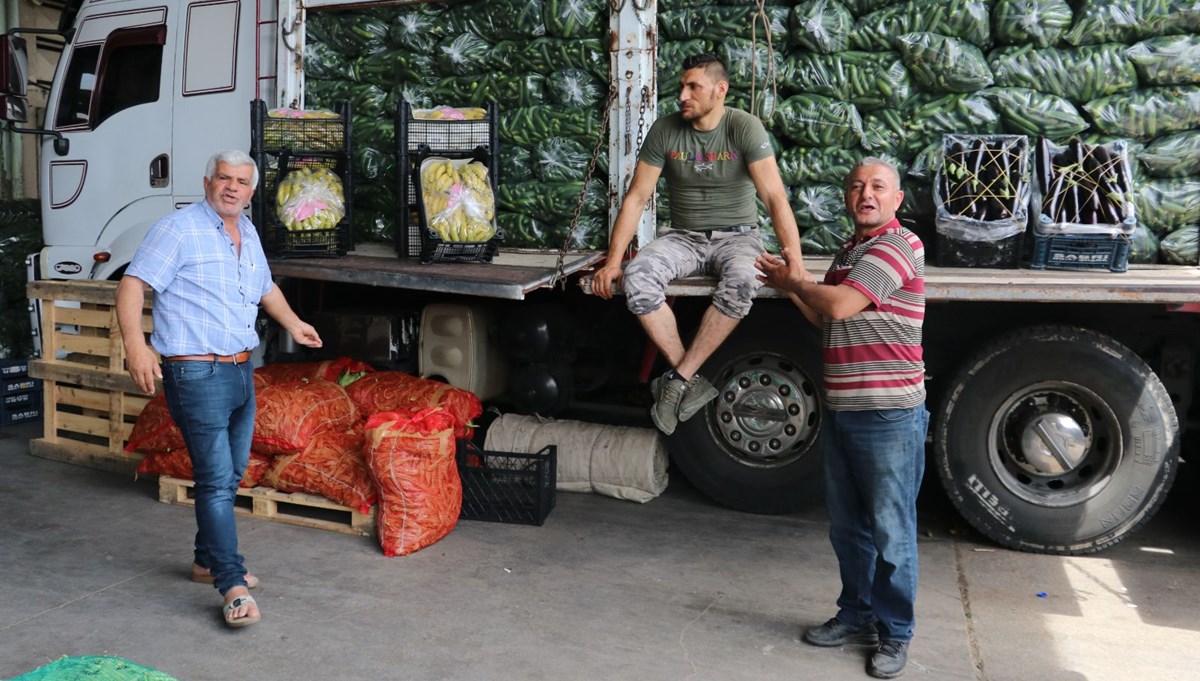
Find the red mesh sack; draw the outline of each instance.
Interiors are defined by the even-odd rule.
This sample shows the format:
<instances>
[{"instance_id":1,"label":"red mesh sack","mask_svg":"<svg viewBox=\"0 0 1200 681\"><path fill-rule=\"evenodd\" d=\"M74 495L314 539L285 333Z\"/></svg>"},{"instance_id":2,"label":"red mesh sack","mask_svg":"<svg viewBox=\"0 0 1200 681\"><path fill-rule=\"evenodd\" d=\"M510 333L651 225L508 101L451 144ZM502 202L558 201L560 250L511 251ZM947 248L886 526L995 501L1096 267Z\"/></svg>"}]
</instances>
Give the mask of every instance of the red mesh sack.
<instances>
[{"instance_id":1,"label":"red mesh sack","mask_svg":"<svg viewBox=\"0 0 1200 681\"><path fill-rule=\"evenodd\" d=\"M327 431L315 434L302 452L277 456L265 475L265 483L282 492L301 492L319 495L366 514L376 500L375 484L371 478L363 453L364 436L361 431Z\"/></svg>"},{"instance_id":2,"label":"red mesh sack","mask_svg":"<svg viewBox=\"0 0 1200 681\"><path fill-rule=\"evenodd\" d=\"M187 450L183 447L167 451L148 451L136 469L137 474L165 476L188 480L193 480L193 471L190 456Z\"/></svg>"},{"instance_id":3,"label":"red mesh sack","mask_svg":"<svg viewBox=\"0 0 1200 681\"><path fill-rule=\"evenodd\" d=\"M149 400L139 415L124 450L130 453L137 451L148 452L161 452L185 448L181 432L171 417L164 393L160 390L156 395Z\"/></svg>"},{"instance_id":4,"label":"red mesh sack","mask_svg":"<svg viewBox=\"0 0 1200 681\"><path fill-rule=\"evenodd\" d=\"M467 425L482 413L482 404L476 394L439 382L415 377L401 372L383 371L369 374L353 383L345 389L362 414L368 415L396 411L414 411L437 406L446 410L454 419L454 432L456 438L470 438L472 429Z\"/></svg>"},{"instance_id":5,"label":"red mesh sack","mask_svg":"<svg viewBox=\"0 0 1200 681\"><path fill-rule=\"evenodd\" d=\"M366 424L366 443L367 459L378 490L380 504L376 514L378 537L386 556L406 555L440 540L456 526L461 509L462 489L455 461L455 417L441 408L429 408L418 411L389 412L372 415Z\"/></svg>"},{"instance_id":6,"label":"red mesh sack","mask_svg":"<svg viewBox=\"0 0 1200 681\"><path fill-rule=\"evenodd\" d=\"M253 384L256 392L261 390L272 384L272 381L268 375L260 373L260 370L256 369L252 375Z\"/></svg>"},{"instance_id":7,"label":"red mesh sack","mask_svg":"<svg viewBox=\"0 0 1200 681\"><path fill-rule=\"evenodd\" d=\"M246 469L240 482L239 486L245 488L252 488L264 484L264 478L272 463L273 457L266 455L256 453L252 451Z\"/></svg>"},{"instance_id":8,"label":"red mesh sack","mask_svg":"<svg viewBox=\"0 0 1200 681\"><path fill-rule=\"evenodd\" d=\"M254 373L265 379L268 384L273 384L307 380L337 381L345 374L367 373L373 372L374 368L363 362L346 357L316 362L303 362L271 364L256 369Z\"/></svg>"},{"instance_id":9,"label":"red mesh sack","mask_svg":"<svg viewBox=\"0 0 1200 681\"><path fill-rule=\"evenodd\" d=\"M358 412L343 388L336 383L318 380L311 382L295 382L272 384L256 394L256 414L252 447L253 451L270 455L299 452L303 450L315 434L330 430L343 431L349 429L357 422Z\"/></svg>"}]
</instances>

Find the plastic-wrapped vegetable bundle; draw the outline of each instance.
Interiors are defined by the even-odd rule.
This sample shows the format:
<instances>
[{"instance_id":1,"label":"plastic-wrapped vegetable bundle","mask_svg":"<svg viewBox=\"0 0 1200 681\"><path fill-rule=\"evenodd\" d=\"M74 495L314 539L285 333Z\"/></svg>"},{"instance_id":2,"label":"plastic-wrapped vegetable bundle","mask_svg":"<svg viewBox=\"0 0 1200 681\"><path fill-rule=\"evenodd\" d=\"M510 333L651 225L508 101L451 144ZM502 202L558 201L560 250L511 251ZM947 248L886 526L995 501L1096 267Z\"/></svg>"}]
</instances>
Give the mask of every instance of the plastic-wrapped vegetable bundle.
<instances>
[{"instance_id":1,"label":"plastic-wrapped vegetable bundle","mask_svg":"<svg viewBox=\"0 0 1200 681\"><path fill-rule=\"evenodd\" d=\"M585 107L598 108L604 106L607 94L606 87L592 72L581 69L570 68L556 71L546 77L546 103L567 107Z\"/></svg>"},{"instance_id":2,"label":"plastic-wrapped vegetable bundle","mask_svg":"<svg viewBox=\"0 0 1200 681\"><path fill-rule=\"evenodd\" d=\"M519 248L558 249L565 245L570 250L594 250L604 248L607 241L607 219L601 215L582 215L572 231L569 220L548 223L532 216L520 213L502 213L499 218L500 224L505 234L506 244Z\"/></svg>"},{"instance_id":3,"label":"plastic-wrapped vegetable bundle","mask_svg":"<svg viewBox=\"0 0 1200 681\"><path fill-rule=\"evenodd\" d=\"M898 106L909 98L910 90L908 73L896 53L877 53L848 51L836 54L826 55L798 52L789 57L785 68L791 80L785 84L795 91L826 96L851 103L864 110Z\"/></svg>"},{"instance_id":4,"label":"plastic-wrapped vegetable bundle","mask_svg":"<svg viewBox=\"0 0 1200 681\"><path fill-rule=\"evenodd\" d=\"M915 153L918 147L925 144L923 140L914 139L909 133L910 123L902 110L889 108L871 112L863 116L863 148L874 153L884 153L905 156Z\"/></svg>"},{"instance_id":5,"label":"plastic-wrapped vegetable bundle","mask_svg":"<svg viewBox=\"0 0 1200 681\"><path fill-rule=\"evenodd\" d=\"M747 39L739 38L728 38L720 43L717 53L727 68L731 84L747 88L753 83L762 88L771 75L778 80L785 80L783 72L783 54L777 49L769 50L765 40L761 39L756 44Z\"/></svg>"},{"instance_id":6,"label":"plastic-wrapped vegetable bundle","mask_svg":"<svg viewBox=\"0 0 1200 681\"><path fill-rule=\"evenodd\" d=\"M534 179L532 152L528 148L513 144L503 144L500 149L499 170L499 175L498 179L500 184L522 182Z\"/></svg>"},{"instance_id":7,"label":"plastic-wrapped vegetable bundle","mask_svg":"<svg viewBox=\"0 0 1200 681\"><path fill-rule=\"evenodd\" d=\"M1132 264L1153 264L1158 262L1160 246L1159 238L1140 221L1129 236L1130 246L1128 262Z\"/></svg>"},{"instance_id":8,"label":"plastic-wrapped vegetable bundle","mask_svg":"<svg viewBox=\"0 0 1200 681\"><path fill-rule=\"evenodd\" d=\"M358 12L336 13L316 13L306 25L306 31L310 40L322 43L344 56L352 58L379 51L385 48L389 31L389 25L371 12Z\"/></svg>"},{"instance_id":9,"label":"plastic-wrapped vegetable bundle","mask_svg":"<svg viewBox=\"0 0 1200 681\"><path fill-rule=\"evenodd\" d=\"M1177 230L1163 238L1160 243L1160 252L1164 261L1171 264L1180 265L1195 265L1200 264L1198 257L1198 241L1200 241L1200 231L1193 226Z\"/></svg>"},{"instance_id":10,"label":"plastic-wrapped vegetable bundle","mask_svg":"<svg viewBox=\"0 0 1200 681\"><path fill-rule=\"evenodd\" d=\"M1200 83L1200 35L1179 35L1154 38L1135 44L1127 50L1127 55L1135 65L1141 85L1183 85ZM1196 10L1200 14L1200 4Z\"/></svg>"},{"instance_id":11,"label":"plastic-wrapped vegetable bundle","mask_svg":"<svg viewBox=\"0 0 1200 681\"><path fill-rule=\"evenodd\" d=\"M334 50L325 43L314 40L310 40L305 46L304 65L306 79L331 79L344 77L346 58Z\"/></svg>"},{"instance_id":12,"label":"plastic-wrapped vegetable bundle","mask_svg":"<svg viewBox=\"0 0 1200 681\"><path fill-rule=\"evenodd\" d=\"M990 63L997 86L1029 88L1059 96L1080 104L1108 95L1129 90L1137 86L1138 80L1132 62L1126 55L1126 46L1117 44L1107 44L1068 49L1048 48L1044 49L1012 48L997 51L991 56Z\"/></svg>"},{"instance_id":13,"label":"plastic-wrapped vegetable bundle","mask_svg":"<svg viewBox=\"0 0 1200 681\"><path fill-rule=\"evenodd\" d=\"M447 34L449 22L441 18L445 8L428 4L420 4L405 8L394 15L389 28L389 41L393 46L407 51L425 54L433 54L438 44Z\"/></svg>"},{"instance_id":14,"label":"plastic-wrapped vegetable bundle","mask_svg":"<svg viewBox=\"0 0 1200 681\"><path fill-rule=\"evenodd\" d=\"M751 3L737 6L722 6L669 10L658 13L660 34L668 40L682 40L692 38L704 38L720 41L735 37L748 39L753 38L766 42L769 27L773 49L783 52L787 50L787 28L789 8L785 6L765 6L766 27L758 16L757 6Z\"/></svg>"},{"instance_id":15,"label":"plastic-wrapped vegetable bundle","mask_svg":"<svg viewBox=\"0 0 1200 681\"><path fill-rule=\"evenodd\" d=\"M1055 140L1061 140L1086 130L1089 126L1072 103L1061 97L1024 88L1000 87L986 90L982 93L993 101L1003 120L1005 131L1034 136L1043 135Z\"/></svg>"},{"instance_id":16,"label":"plastic-wrapped vegetable bundle","mask_svg":"<svg viewBox=\"0 0 1200 681\"><path fill-rule=\"evenodd\" d=\"M398 101L407 101L415 108L429 108L433 106L435 99L433 95L431 87L422 83L401 83L396 87L395 99Z\"/></svg>"},{"instance_id":17,"label":"plastic-wrapped vegetable bundle","mask_svg":"<svg viewBox=\"0 0 1200 681\"><path fill-rule=\"evenodd\" d=\"M789 35L791 43L822 54L829 54L845 51L848 47L849 34L854 24L853 17L848 9L836 0L804 0L791 9L789 16Z\"/></svg>"},{"instance_id":18,"label":"plastic-wrapped vegetable bundle","mask_svg":"<svg viewBox=\"0 0 1200 681\"><path fill-rule=\"evenodd\" d=\"M1063 37L1067 42L1076 45L1116 42L1129 43L1145 38L1163 35L1184 34L1200 30L1200 13L1196 8L1194 0L1083 0L1076 10L1073 28Z\"/></svg>"},{"instance_id":19,"label":"plastic-wrapped vegetable bundle","mask_svg":"<svg viewBox=\"0 0 1200 681\"><path fill-rule=\"evenodd\" d=\"M896 0L842 0L842 4L855 16L862 16L891 5L896 4Z\"/></svg>"},{"instance_id":20,"label":"plastic-wrapped vegetable bundle","mask_svg":"<svg viewBox=\"0 0 1200 681\"><path fill-rule=\"evenodd\" d=\"M561 38L602 38L608 25L607 0L543 0L543 16L546 35Z\"/></svg>"},{"instance_id":21,"label":"plastic-wrapped vegetable bundle","mask_svg":"<svg viewBox=\"0 0 1200 681\"><path fill-rule=\"evenodd\" d=\"M929 237L935 219L936 209L933 197L932 179L928 180L917 178L906 177L902 179L901 187L904 192L904 197L901 205L897 211L897 217L909 228L920 232L923 240Z\"/></svg>"},{"instance_id":22,"label":"plastic-wrapped vegetable bundle","mask_svg":"<svg viewBox=\"0 0 1200 681\"><path fill-rule=\"evenodd\" d=\"M386 151L380 148L366 144L354 145L352 154L353 160L354 177L373 181L382 180L395 176L395 154L390 150Z\"/></svg>"},{"instance_id":23,"label":"plastic-wrapped vegetable bundle","mask_svg":"<svg viewBox=\"0 0 1200 681\"><path fill-rule=\"evenodd\" d=\"M1200 223L1200 176L1191 178L1143 180L1137 184L1134 194L1134 201L1137 212L1137 218L1157 235L1163 236L1172 231L1190 226L1194 231Z\"/></svg>"},{"instance_id":24,"label":"plastic-wrapped vegetable bundle","mask_svg":"<svg viewBox=\"0 0 1200 681\"><path fill-rule=\"evenodd\" d=\"M503 64L510 67L515 71L530 71L546 74L565 68L578 68L590 70L605 82L608 82L609 58L606 49L599 39L572 39L538 38L531 41L504 41L496 44L494 50L494 64Z\"/></svg>"},{"instance_id":25,"label":"plastic-wrapped vegetable bundle","mask_svg":"<svg viewBox=\"0 0 1200 681\"><path fill-rule=\"evenodd\" d=\"M674 41L663 41L658 44L656 58L657 82L660 95L676 91L679 85L679 79L682 73L682 63L689 57L705 53L713 52L713 42L702 38Z\"/></svg>"},{"instance_id":26,"label":"plastic-wrapped vegetable bundle","mask_svg":"<svg viewBox=\"0 0 1200 681\"><path fill-rule=\"evenodd\" d=\"M499 130L501 138L507 143L518 144L532 148L536 142L552 137L570 137L588 145L593 144L599 132L600 113L587 109L562 110L549 106L533 106L503 109L499 115Z\"/></svg>"},{"instance_id":27,"label":"plastic-wrapped vegetable bundle","mask_svg":"<svg viewBox=\"0 0 1200 681\"><path fill-rule=\"evenodd\" d=\"M1070 28L1073 16L1070 5L1064 0L997 0L992 10L993 37L997 44L1006 45L1030 45L1040 48L1050 47L1058 43L1063 34Z\"/></svg>"},{"instance_id":28,"label":"plastic-wrapped vegetable bundle","mask_svg":"<svg viewBox=\"0 0 1200 681\"><path fill-rule=\"evenodd\" d=\"M277 217L288 231L326 230L335 228L345 215L345 199L341 179L328 168L317 166L305 166L289 172L279 184L276 195Z\"/></svg>"},{"instance_id":29,"label":"plastic-wrapped vegetable bundle","mask_svg":"<svg viewBox=\"0 0 1200 681\"><path fill-rule=\"evenodd\" d=\"M769 87L765 88L760 84L759 88L754 94L752 99L749 90L731 89L727 95L726 104L754 114L759 117L767 128L773 127L775 122L775 115L782 100L777 98L775 89ZM672 100L668 113L678 109L678 100ZM660 108L660 112L664 109Z\"/></svg>"},{"instance_id":30,"label":"plastic-wrapped vegetable bundle","mask_svg":"<svg viewBox=\"0 0 1200 681\"><path fill-rule=\"evenodd\" d=\"M487 0L487 2L467 2L452 7L446 14L454 16L469 31L491 44L506 40L519 40L537 38L546 35L543 0Z\"/></svg>"},{"instance_id":31,"label":"plastic-wrapped vegetable bundle","mask_svg":"<svg viewBox=\"0 0 1200 681\"><path fill-rule=\"evenodd\" d=\"M591 157L591 149L576 140L565 138L553 137L537 142L530 157L537 179L547 183L578 182L583 180Z\"/></svg>"},{"instance_id":32,"label":"plastic-wrapped vegetable bundle","mask_svg":"<svg viewBox=\"0 0 1200 681\"><path fill-rule=\"evenodd\" d=\"M476 243L489 241L496 233L495 222L495 201L486 165L477 161L462 163L445 158L425 158L420 167L421 195L425 210L426 225L444 241Z\"/></svg>"},{"instance_id":33,"label":"plastic-wrapped vegetable bundle","mask_svg":"<svg viewBox=\"0 0 1200 681\"><path fill-rule=\"evenodd\" d=\"M799 227L810 227L835 220L842 213L844 205L842 189L836 185L821 183L813 183L792 187L791 200L795 219Z\"/></svg>"},{"instance_id":34,"label":"plastic-wrapped vegetable bundle","mask_svg":"<svg viewBox=\"0 0 1200 681\"><path fill-rule=\"evenodd\" d=\"M1112 135L1126 135L1145 140L1200 127L1200 87L1155 87L1105 97L1085 104L1084 108L1101 132Z\"/></svg>"},{"instance_id":35,"label":"plastic-wrapped vegetable bundle","mask_svg":"<svg viewBox=\"0 0 1200 681\"><path fill-rule=\"evenodd\" d=\"M549 184L538 181L500 185L497 189L497 199L499 207L505 211L530 215L545 221L569 220L574 213L584 183L574 182ZM607 210L607 193L603 182L594 179L587 181L583 210L583 214L597 214Z\"/></svg>"},{"instance_id":36,"label":"plastic-wrapped vegetable bundle","mask_svg":"<svg viewBox=\"0 0 1200 681\"><path fill-rule=\"evenodd\" d=\"M776 114L780 132L801 146L824 147L838 146L853 147L862 139L862 121L857 109L853 104L818 95L802 94L790 97L779 106Z\"/></svg>"},{"instance_id":37,"label":"plastic-wrapped vegetable bundle","mask_svg":"<svg viewBox=\"0 0 1200 681\"><path fill-rule=\"evenodd\" d=\"M835 255L841 247L854 233L854 228L848 217L841 215L835 220L810 227L802 232L800 240L802 253L812 255Z\"/></svg>"},{"instance_id":38,"label":"plastic-wrapped vegetable bundle","mask_svg":"<svg viewBox=\"0 0 1200 681\"><path fill-rule=\"evenodd\" d=\"M783 150L777 157L782 181L787 185L799 185L812 182L820 182L842 186L854 164L864 155L859 151L837 147L818 148L802 147L792 147Z\"/></svg>"},{"instance_id":39,"label":"plastic-wrapped vegetable bundle","mask_svg":"<svg viewBox=\"0 0 1200 681\"><path fill-rule=\"evenodd\" d=\"M1200 131L1188 131L1159 138L1138 153L1137 157L1150 175L1157 177L1179 177L1191 175L1200 175Z\"/></svg>"},{"instance_id":40,"label":"plastic-wrapped vegetable bundle","mask_svg":"<svg viewBox=\"0 0 1200 681\"><path fill-rule=\"evenodd\" d=\"M491 44L474 33L464 32L449 36L440 42L436 51L438 71L444 75L459 75L494 74L497 61Z\"/></svg>"},{"instance_id":41,"label":"plastic-wrapped vegetable bundle","mask_svg":"<svg viewBox=\"0 0 1200 681\"><path fill-rule=\"evenodd\" d=\"M977 47L964 41L930 32L916 32L897 36L895 44L903 58L904 66L917 84L930 91L954 93L959 92L970 92L989 86L993 81L993 75L983 55Z\"/></svg>"},{"instance_id":42,"label":"plastic-wrapped vegetable bundle","mask_svg":"<svg viewBox=\"0 0 1200 681\"><path fill-rule=\"evenodd\" d=\"M545 76L538 74L525 74L501 72L486 77L470 76L453 76L440 79L431 89L431 93L438 101L453 102L458 106L484 107L489 101L503 102L508 106L532 106L542 104L545 100Z\"/></svg>"},{"instance_id":43,"label":"plastic-wrapped vegetable bundle","mask_svg":"<svg viewBox=\"0 0 1200 681\"><path fill-rule=\"evenodd\" d=\"M940 140L931 143L915 155L907 171L907 177L928 182L932 181L938 169L942 166L944 158L943 150L944 142Z\"/></svg>"},{"instance_id":44,"label":"plastic-wrapped vegetable bundle","mask_svg":"<svg viewBox=\"0 0 1200 681\"><path fill-rule=\"evenodd\" d=\"M901 109L884 109L873 112L864 117L863 147L873 152L896 155L904 162L910 161L924 148L949 133L975 134L994 134L999 132L1000 117L990 102L979 93L936 95L924 93L915 96Z\"/></svg>"},{"instance_id":45,"label":"plastic-wrapped vegetable bundle","mask_svg":"<svg viewBox=\"0 0 1200 681\"><path fill-rule=\"evenodd\" d=\"M926 31L965 40L983 49L991 47L991 34L987 0L910 0L873 12L859 19L849 37L849 43L852 49L868 51L881 51L891 49L894 37L908 33Z\"/></svg>"}]
</instances>

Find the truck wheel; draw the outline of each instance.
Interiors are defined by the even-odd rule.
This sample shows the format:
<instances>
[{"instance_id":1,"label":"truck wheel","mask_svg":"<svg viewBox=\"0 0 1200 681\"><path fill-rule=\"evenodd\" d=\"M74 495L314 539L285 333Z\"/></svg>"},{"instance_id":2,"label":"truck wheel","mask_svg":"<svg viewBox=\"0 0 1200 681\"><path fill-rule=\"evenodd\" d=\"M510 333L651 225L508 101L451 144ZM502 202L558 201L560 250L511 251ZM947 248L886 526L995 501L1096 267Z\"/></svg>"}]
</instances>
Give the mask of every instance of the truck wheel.
<instances>
[{"instance_id":1,"label":"truck wheel","mask_svg":"<svg viewBox=\"0 0 1200 681\"><path fill-rule=\"evenodd\" d=\"M681 424L667 442L674 462L692 484L712 500L738 510L757 513L784 513L794 511L821 497L822 476L817 438L821 422L819 342L814 331L790 333L778 328L768 333L741 332L730 338L706 364L702 372L720 392L718 396L690 420Z\"/></svg>"},{"instance_id":2,"label":"truck wheel","mask_svg":"<svg viewBox=\"0 0 1200 681\"><path fill-rule=\"evenodd\" d=\"M944 488L962 516L984 535L1006 547L1025 551L1060 554L1089 554L1115 544L1148 520L1164 499L1178 467L1179 425L1166 389L1147 364L1128 348L1102 334L1074 327L1044 326L1019 330L996 340L971 359L950 386L937 417L935 460Z\"/></svg>"}]
</instances>

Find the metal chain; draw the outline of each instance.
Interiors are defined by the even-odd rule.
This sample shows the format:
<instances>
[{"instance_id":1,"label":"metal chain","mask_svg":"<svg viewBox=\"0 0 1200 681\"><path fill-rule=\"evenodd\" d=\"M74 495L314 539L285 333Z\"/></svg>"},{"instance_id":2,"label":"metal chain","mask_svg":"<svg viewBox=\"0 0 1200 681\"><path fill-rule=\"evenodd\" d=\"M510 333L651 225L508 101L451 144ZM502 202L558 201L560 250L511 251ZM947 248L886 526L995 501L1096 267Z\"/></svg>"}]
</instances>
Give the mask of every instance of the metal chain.
<instances>
[{"instance_id":1,"label":"metal chain","mask_svg":"<svg viewBox=\"0 0 1200 681\"><path fill-rule=\"evenodd\" d=\"M632 109L631 94L632 90L631 86L627 86L625 92L625 108L624 145L624 153L627 155L633 153L632 146L631 132L632 126Z\"/></svg>"},{"instance_id":2,"label":"metal chain","mask_svg":"<svg viewBox=\"0 0 1200 681\"><path fill-rule=\"evenodd\" d=\"M641 89L641 99L639 107L639 115L637 141L637 150L640 151L644 138L646 118L646 113L650 104L650 90L647 85L643 85Z\"/></svg>"},{"instance_id":3,"label":"metal chain","mask_svg":"<svg viewBox=\"0 0 1200 681\"><path fill-rule=\"evenodd\" d=\"M618 91L616 85L612 84L609 91L609 96L604 107L604 111L592 152L585 174L584 179L568 230L558 253L554 274L549 285L551 289L561 281L565 289L566 275L564 269L566 252L572 241L578 228L580 216L584 207L589 183L595 170L602 147L607 138L607 131L613 104L618 101Z\"/></svg>"}]
</instances>

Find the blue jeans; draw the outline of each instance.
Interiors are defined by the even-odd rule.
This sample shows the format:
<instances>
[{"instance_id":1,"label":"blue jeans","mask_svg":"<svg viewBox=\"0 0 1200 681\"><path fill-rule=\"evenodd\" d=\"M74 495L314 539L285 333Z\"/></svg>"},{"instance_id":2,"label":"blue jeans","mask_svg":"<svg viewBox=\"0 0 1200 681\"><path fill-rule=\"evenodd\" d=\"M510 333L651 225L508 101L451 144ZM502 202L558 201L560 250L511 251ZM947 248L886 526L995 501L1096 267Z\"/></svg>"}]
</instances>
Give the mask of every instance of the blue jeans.
<instances>
[{"instance_id":1,"label":"blue jeans","mask_svg":"<svg viewBox=\"0 0 1200 681\"><path fill-rule=\"evenodd\" d=\"M248 463L255 418L255 397L252 374L253 366L249 363L234 364L211 361L168 361L163 363L163 379L166 398L171 415L180 429L192 460L195 485L195 510L198 529L195 539L195 563L211 571L215 586L222 594L236 586L246 586L243 556L239 554L234 511L234 501L238 486Z\"/></svg>"},{"instance_id":2,"label":"blue jeans","mask_svg":"<svg viewBox=\"0 0 1200 681\"><path fill-rule=\"evenodd\" d=\"M857 411L826 411L821 433L831 543L838 559L842 584L837 618L851 626L875 625L882 640L908 641L912 638L915 619L914 608L918 579L916 500L925 467L925 438L929 415L923 404L909 409Z\"/></svg>"}]
</instances>

